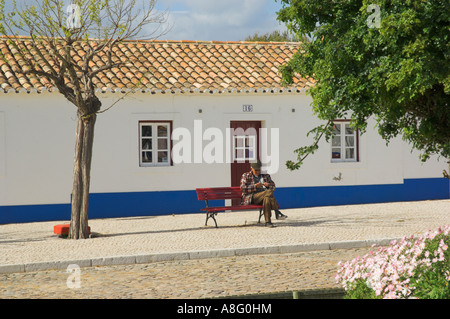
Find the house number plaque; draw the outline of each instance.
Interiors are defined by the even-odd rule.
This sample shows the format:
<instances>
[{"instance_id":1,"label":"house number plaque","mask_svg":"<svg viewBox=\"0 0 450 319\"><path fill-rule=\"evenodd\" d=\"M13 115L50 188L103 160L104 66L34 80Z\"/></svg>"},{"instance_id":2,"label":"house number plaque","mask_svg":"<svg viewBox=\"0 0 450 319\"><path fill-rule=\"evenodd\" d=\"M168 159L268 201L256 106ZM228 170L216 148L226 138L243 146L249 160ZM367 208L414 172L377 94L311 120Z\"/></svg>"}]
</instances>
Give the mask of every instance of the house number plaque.
<instances>
[{"instance_id":1,"label":"house number plaque","mask_svg":"<svg viewBox=\"0 0 450 319\"><path fill-rule=\"evenodd\" d=\"M243 105L243 112L253 112L253 105Z\"/></svg>"}]
</instances>

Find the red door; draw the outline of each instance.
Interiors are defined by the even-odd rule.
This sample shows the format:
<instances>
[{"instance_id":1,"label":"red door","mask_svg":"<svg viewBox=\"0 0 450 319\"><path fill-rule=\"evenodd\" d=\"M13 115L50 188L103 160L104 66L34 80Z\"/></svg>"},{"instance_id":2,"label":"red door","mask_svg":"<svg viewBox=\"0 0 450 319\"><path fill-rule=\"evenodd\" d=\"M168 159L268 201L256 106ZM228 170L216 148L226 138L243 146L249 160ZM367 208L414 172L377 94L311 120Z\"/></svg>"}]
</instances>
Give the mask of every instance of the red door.
<instances>
[{"instance_id":1,"label":"red door","mask_svg":"<svg viewBox=\"0 0 450 319\"><path fill-rule=\"evenodd\" d=\"M232 149L231 152L232 156L231 171L231 186L239 186L242 174L250 171L250 163L259 159L259 130L261 127L261 121L230 121L231 135L231 145ZM237 200L233 200L233 205L239 205L241 201Z\"/></svg>"}]
</instances>

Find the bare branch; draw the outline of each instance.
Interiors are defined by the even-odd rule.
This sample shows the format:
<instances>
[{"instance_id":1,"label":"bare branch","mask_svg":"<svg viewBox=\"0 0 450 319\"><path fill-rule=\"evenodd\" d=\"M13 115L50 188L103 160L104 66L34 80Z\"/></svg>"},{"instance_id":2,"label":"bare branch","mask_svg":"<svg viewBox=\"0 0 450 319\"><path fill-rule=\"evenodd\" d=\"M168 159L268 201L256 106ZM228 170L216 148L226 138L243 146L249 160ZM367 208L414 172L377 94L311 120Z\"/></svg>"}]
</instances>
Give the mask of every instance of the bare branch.
<instances>
[{"instance_id":1,"label":"bare branch","mask_svg":"<svg viewBox=\"0 0 450 319\"><path fill-rule=\"evenodd\" d=\"M93 80L99 73L127 64L124 58L117 60L114 50L117 45L125 40L135 38L143 31L146 26L153 24L159 26L153 33L161 31L160 26L167 21L167 12L154 12L156 0L141 0L142 6L138 5L139 0L73 0L73 3L79 6L81 16L80 20L81 24L71 29L67 22L68 13L66 9L67 0L31 0L22 6L14 4L14 12L4 15L0 20L4 28L0 28L18 53L22 62L18 66L23 74L34 74L39 77L45 76L72 102L78 106L95 96L95 88ZM31 37L20 45L16 37L21 31ZM99 68L92 61L96 56L103 56L104 65ZM73 56L80 50L77 46L82 46L83 55L81 60L74 60ZM97 39L93 40L92 35L98 35ZM31 48L25 47L31 44Z\"/></svg>"}]
</instances>

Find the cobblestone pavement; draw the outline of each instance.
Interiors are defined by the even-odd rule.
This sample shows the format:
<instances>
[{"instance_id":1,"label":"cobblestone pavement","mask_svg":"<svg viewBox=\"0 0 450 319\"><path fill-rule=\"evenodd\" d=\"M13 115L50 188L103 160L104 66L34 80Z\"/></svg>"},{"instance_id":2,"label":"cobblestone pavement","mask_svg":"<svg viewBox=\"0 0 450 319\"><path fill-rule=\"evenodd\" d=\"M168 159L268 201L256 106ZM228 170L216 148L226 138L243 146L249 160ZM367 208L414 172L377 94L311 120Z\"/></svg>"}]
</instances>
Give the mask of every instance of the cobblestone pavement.
<instances>
[{"instance_id":1,"label":"cobblestone pavement","mask_svg":"<svg viewBox=\"0 0 450 319\"><path fill-rule=\"evenodd\" d=\"M339 260L349 260L368 253L371 248L317 251L287 254L240 256L194 260L185 260L146 264L80 268L80 288L68 289L67 282L71 275L64 270L58 270L23 273L0 274L0 298L16 299L33 298L33 299L62 298L78 299L117 298L189 299L223 297L250 294L281 292L306 289L329 288L338 288L334 278Z\"/></svg>"},{"instance_id":2,"label":"cobblestone pavement","mask_svg":"<svg viewBox=\"0 0 450 319\"><path fill-rule=\"evenodd\" d=\"M193 214L102 219L91 219L89 224L96 237L90 240L62 240L52 233L54 225L69 222L61 221L0 225L0 266L47 262L72 261L119 256L145 256L163 253L183 253L196 251L209 252L228 250L283 247L354 241L375 241L422 234L428 230L450 224L450 200L432 201L306 208L283 210L290 218L280 221L274 220L276 228L269 228L256 224L258 211L223 213L218 214L219 228L212 226L205 227L205 214ZM355 247L335 247L338 249ZM279 251L285 253L295 251Z\"/></svg>"},{"instance_id":3,"label":"cobblestone pavement","mask_svg":"<svg viewBox=\"0 0 450 319\"><path fill-rule=\"evenodd\" d=\"M450 224L450 200L308 208L284 210L289 219L275 222L278 227L268 228L255 224L255 211L220 214L220 228L204 227L204 214L195 214L90 220L90 226L99 235L91 239L73 241L59 238L52 233L55 222L48 222L0 225L0 299L33 298L91 299L108 298L194 299L271 293L324 288L339 288L334 279L340 261L346 261L370 252L370 248L355 248L366 247L372 243L385 243L386 239L422 234L428 230ZM91 262L83 265L101 265L80 269L81 288L69 288L67 282L77 274L66 272L66 263L82 263L87 260ZM123 258L132 262L108 263ZM57 270L48 270L59 265L65 265ZM262 255L266 249L271 253ZM37 264L45 267L33 268ZM173 256L165 259L161 256Z\"/></svg>"}]
</instances>

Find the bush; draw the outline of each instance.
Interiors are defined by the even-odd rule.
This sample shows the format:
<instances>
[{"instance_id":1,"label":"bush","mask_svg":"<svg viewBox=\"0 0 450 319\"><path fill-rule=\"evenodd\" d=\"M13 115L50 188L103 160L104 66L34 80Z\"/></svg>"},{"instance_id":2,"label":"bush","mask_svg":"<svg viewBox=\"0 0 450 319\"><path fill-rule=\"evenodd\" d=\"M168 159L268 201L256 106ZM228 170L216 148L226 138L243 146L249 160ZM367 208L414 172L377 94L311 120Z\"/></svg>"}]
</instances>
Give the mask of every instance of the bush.
<instances>
[{"instance_id":1,"label":"bush","mask_svg":"<svg viewBox=\"0 0 450 319\"><path fill-rule=\"evenodd\" d=\"M376 251L349 261L339 263L340 268L336 275L336 281L342 285L346 291L346 298L355 299L370 299L381 298L386 299L409 298L432 299L450 299L450 251L448 247L450 243L450 226L445 226L433 232L429 232L417 239L412 236L403 238L399 241L393 241L388 247L378 247Z\"/></svg>"}]
</instances>

